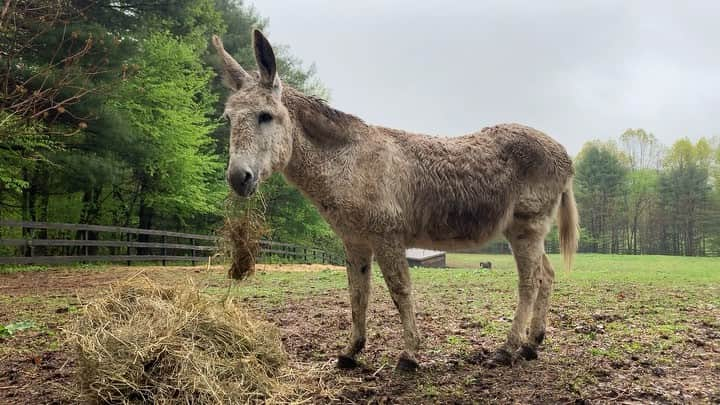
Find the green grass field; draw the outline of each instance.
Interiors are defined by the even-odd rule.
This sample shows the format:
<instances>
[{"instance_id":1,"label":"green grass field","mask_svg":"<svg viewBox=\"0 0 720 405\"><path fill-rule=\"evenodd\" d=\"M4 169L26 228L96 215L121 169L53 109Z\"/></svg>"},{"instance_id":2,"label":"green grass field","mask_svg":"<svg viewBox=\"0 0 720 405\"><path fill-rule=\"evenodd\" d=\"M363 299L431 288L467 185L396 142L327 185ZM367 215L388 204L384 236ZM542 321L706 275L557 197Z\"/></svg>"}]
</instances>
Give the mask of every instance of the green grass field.
<instances>
[{"instance_id":1,"label":"green grass field","mask_svg":"<svg viewBox=\"0 0 720 405\"><path fill-rule=\"evenodd\" d=\"M222 297L229 293L281 328L292 367L301 370L309 364L323 368L323 388L311 394L310 401L378 402L534 402L613 401L714 403L720 401L720 259L654 256L577 255L573 271L564 270L559 256L550 257L556 269L556 282L549 317L548 336L537 361L517 363L512 369L486 370L476 363L502 342L509 328L516 304L516 272L511 255L449 254L446 269L411 269L423 346L421 371L412 377L400 376L391 369L401 348L399 319L378 269L374 267L373 294L369 309L368 344L363 356L365 370L346 372L332 369L332 358L345 345L350 322L345 273L336 269L310 272L290 271L259 272L245 283L230 289L222 269L210 273L155 267L146 269L146 274L165 283L177 282L178 276L194 278L208 293ZM61 270L38 269L0 273L1 324L26 327L0 339L0 361L17 369L32 368L22 360L37 353L54 358L47 370L54 371L72 355L64 350L59 328L81 309L78 298L98 296L110 282L136 273L139 267L125 268L89 266ZM59 379L37 368L35 379L64 383L71 381L73 367L64 367L68 375ZM18 385L0 373L0 387ZM478 269L480 261L492 261L493 270ZM0 391L0 403L6 394L8 389ZM42 395L54 395L51 388Z\"/></svg>"},{"instance_id":2,"label":"green grass field","mask_svg":"<svg viewBox=\"0 0 720 405\"><path fill-rule=\"evenodd\" d=\"M664 297L667 291L697 292L701 294L707 292L709 301L720 305L720 294L711 294L720 291L720 258L698 258L663 256L634 256L582 254L577 256L571 271L565 270L560 255L551 255L551 261L556 270L556 293L569 293L575 285L584 292L588 288L594 291L600 285L619 291L638 288L647 289L650 295L654 289ZM517 278L514 260L510 255L449 254L447 260L448 269L435 269L413 268L411 272L415 290L435 289L455 286L473 289L481 289L489 286L513 292ZM322 291L346 288L347 281L344 274L331 271L299 275L291 272L260 273L235 293L241 296L261 295L272 302L286 298L310 295ZM374 265L374 283L384 285L379 269ZM478 269L480 261L492 261L493 270Z\"/></svg>"}]
</instances>

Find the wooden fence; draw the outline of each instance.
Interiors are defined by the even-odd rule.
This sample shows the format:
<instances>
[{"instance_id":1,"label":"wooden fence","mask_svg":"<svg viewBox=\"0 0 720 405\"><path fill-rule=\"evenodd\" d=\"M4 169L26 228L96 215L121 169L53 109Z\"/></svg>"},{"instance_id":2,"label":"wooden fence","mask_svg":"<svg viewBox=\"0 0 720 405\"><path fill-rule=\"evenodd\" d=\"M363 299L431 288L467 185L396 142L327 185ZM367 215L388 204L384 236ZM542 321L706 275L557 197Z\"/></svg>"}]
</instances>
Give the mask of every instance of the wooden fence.
<instances>
[{"instance_id":1,"label":"wooden fence","mask_svg":"<svg viewBox=\"0 0 720 405\"><path fill-rule=\"evenodd\" d=\"M200 261L204 261L218 252L220 239L216 236L124 227L77 224L18 221L0 221L0 247L9 247L10 253L0 254L0 264L61 264L81 262L125 262L129 265L133 262L153 262L158 261L165 265L169 262L190 261L193 265ZM261 240L261 258L275 257L308 263L342 264L344 259L320 249L291 244Z\"/></svg>"}]
</instances>

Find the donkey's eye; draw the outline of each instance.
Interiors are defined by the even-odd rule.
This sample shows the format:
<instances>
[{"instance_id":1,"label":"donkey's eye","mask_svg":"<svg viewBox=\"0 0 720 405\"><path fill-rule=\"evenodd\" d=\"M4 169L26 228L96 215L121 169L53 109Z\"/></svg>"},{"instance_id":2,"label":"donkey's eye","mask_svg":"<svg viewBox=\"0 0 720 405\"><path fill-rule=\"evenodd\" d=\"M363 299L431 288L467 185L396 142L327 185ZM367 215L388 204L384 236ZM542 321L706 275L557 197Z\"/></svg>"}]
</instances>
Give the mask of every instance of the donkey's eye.
<instances>
[{"instance_id":1,"label":"donkey's eye","mask_svg":"<svg viewBox=\"0 0 720 405\"><path fill-rule=\"evenodd\" d=\"M260 125L261 124L269 122L273 119L272 115L266 112L261 112L258 117L258 121Z\"/></svg>"}]
</instances>

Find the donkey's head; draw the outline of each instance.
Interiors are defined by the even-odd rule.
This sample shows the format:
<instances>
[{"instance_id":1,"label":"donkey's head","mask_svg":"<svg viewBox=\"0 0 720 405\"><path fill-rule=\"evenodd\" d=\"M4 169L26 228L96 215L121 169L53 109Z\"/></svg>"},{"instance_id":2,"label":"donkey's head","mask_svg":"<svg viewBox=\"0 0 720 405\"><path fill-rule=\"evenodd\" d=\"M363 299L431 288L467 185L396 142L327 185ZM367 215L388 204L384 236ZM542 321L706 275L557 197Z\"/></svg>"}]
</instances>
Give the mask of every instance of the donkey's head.
<instances>
[{"instance_id":1,"label":"donkey's head","mask_svg":"<svg viewBox=\"0 0 720 405\"><path fill-rule=\"evenodd\" d=\"M258 72L247 73L240 65L224 48L220 38L213 36L213 43L223 62L225 83L233 92L227 101L224 114L231 126L229 153L230 157L227 172L227 180L233 190L240 196L249 196L254 193L259 183L274 172L284 169L290 159L292 147L292 137L291 122L288 111L281 101L282 85L277 74L275 55L270 44L260 31L253 30L253 43Z\"/></svg>"}]
</instances>

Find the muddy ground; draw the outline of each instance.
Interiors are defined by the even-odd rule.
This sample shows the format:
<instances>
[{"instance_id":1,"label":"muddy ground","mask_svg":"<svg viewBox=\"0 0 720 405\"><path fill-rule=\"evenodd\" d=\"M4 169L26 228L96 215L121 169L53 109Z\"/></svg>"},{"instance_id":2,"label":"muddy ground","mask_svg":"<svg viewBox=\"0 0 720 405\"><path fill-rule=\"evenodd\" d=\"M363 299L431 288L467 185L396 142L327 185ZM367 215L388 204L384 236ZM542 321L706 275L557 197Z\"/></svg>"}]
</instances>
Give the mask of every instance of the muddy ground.
<instances>
[{"instance_id":1,"label":"muddy ground","mask_svg":"<svg viewBox=\"0 0 720 405\"><path fill-rule=\"evenodd\" d=\"M334 357L345 344L351 321L343 269L320 266L278 265L262 269L248 285L233 293L257 314L280 327L292 370L306 386L304 400L314 403L720 403L720 310L715 287L698 282L686 288L629 281L559 280L549 320L548 338L537 361L520 361L511 368L485 369L480 365L489 352L500 344L509 327L514 305L514 276L511 268L489 271L471 270L414 270L419 326L423 335L420 372L409 374L394 371L395 359L401 348L400 320L380 278L376 274L370 306L368 344L362 356L363 367L348 372L334 368ZM0 326L30 319L34 327L0 338L0 403L72 403L64 387L74 384L74 354L64 346L61 327L78 314L83 303L102 293L114 281L136 276L139 272L167 284L190 277L211 293L226 291L227 285L222 267L213 267L208 274L204 267L91 267L0 274Z\"/></svg>"}]
</instances>

